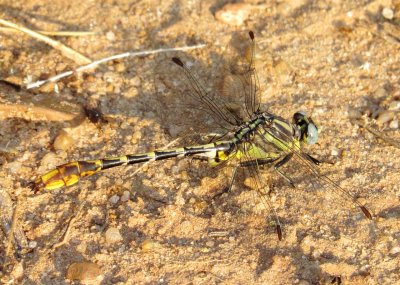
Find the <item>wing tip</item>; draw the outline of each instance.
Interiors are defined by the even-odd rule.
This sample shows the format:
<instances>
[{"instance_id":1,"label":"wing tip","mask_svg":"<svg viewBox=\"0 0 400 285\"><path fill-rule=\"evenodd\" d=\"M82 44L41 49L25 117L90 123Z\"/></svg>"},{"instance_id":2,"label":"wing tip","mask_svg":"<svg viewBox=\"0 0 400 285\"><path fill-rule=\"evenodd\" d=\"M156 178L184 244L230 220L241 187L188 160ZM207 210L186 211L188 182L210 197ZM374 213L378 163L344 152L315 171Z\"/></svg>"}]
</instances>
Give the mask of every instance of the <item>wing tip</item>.
<instances>
[{"instance_id":1,"label":"wing tip","mask_svg":"<svg viewBox=\"0 0 400 285\"><path fill-rule=\"evenodd\" d=\"M249 31L249 35L252 41L253 39L254 41L254 32L253 31Z\"/></svg>"},{"instance_id":2,"label":"wing tip","mask_svg":"<svg viewBox=\"0 0 400 285\"><path fill-rule=\"evenodd\" d=\"M173 57L172 60L174 63L182 67L184 66L183 62L177 57Z\"/></svg>"},{"instance_id":3,"label":"wing tip","mask_svg":"<svg viewBox=\"0 0 400 285\"><path fill-rule=\"evenodd\" d=\"M370 220L372 220L372 215L368 209L364 206L360 206L360 208L366 217Z\"/></svg>"},{"instance_id":4,"label":"wing tip","mask_svg":"<svg viewBox=\"0 0 400 285\"><path fill-rule=\"evenodd\" d=\"M282 239L282 230L280 225L276 225L276 230L278 237L279 241L283 240Z\"/></svg>"}]
</instances>

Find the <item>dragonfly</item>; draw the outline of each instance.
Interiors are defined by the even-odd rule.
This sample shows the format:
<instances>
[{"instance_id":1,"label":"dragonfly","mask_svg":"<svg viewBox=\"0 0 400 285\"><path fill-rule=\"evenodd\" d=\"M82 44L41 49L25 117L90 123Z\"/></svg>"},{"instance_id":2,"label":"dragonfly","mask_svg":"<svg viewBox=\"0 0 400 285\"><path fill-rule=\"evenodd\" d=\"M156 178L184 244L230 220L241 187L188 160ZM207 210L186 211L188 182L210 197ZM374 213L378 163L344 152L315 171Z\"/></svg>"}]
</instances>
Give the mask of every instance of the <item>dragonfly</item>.
<instances>
[{"instance_id":1,"label":"dragonfly","mask_svg":"<svg viewBox=\"0 0 400 285\"><path fill-rule=\"evenodd\" d=\"M255 66L256 41L253 31L248 32L248 50L231 69L231 79L235 83L232 89L235 93L236 98L240 98L240 108L235 108L216 90L207 90L200 82L190 67L178 57L173 57L172 62L181 72L190 89L186 95L193 99L210 115L228 131L207 143L190 145L169 149L157 149L150 152L135 154L130 154L117 157L71 162L61 165L38 177L32 184L32 189L35 193L45 190L52 190L76 184L81 178L91 176L101 171L119 166L129 165L175 158L197 158L208 161L212 166L222 165L230 163L233 167L229 188L233 185L238 169L246 169L264 205L269 208L270 213L273 217L275 230L279 240L283 238L281 222L267 194L265 181L261 174L261 169L267 165L294 187L294 181L282 171L281 167L291 161L295 160L325 188L350 201L356 205L368 219L372 219L372 213L351 192L343 188L339 184L320 172L317 167L321 162L303 150L305 144L313 145L318 141L318 128L311 117L304 112L296 112L290 121L269 112L261 110L261 89Z\"/></svg>"}]
</instances>

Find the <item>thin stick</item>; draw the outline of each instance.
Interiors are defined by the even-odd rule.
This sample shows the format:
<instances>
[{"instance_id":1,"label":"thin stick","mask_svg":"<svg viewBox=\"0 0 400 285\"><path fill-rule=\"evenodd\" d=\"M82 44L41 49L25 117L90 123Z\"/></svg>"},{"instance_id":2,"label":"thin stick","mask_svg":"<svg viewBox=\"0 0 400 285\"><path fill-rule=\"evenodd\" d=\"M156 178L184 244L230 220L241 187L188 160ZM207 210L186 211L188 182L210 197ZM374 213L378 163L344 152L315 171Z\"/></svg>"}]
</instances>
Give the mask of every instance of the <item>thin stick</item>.
<instances>
[{"instance_id":1,"label":"thin stick","mask_svg":"<svg viewBox=\"0 0 400 285\"><path fill-rule=\"evenodd\" d=\"M98 34L96 32L84 31L42 31L34 30L34 32L39 33L43 35L54 36L67 36L65 37L71 36L75 37L86 36L90 36ZM12 28L0 27L0 31L5 32L21 32L21 31L14 28Z\"/></svg>"},{"instance_id":2,"label":"thin stick","mask_svg":"<svg viewBox=\"0 0 400 285\"><path fill-rule=\"evenodd\" d=\"M12 218L11 226L7 236L6 251L6 255L7 257L11 256L11 252L13 248L14 241L14 233L17 225L20 209L20 204L17 196L16 199L16 206L15 206Z\"/></svg>"},{"instance_id":3,"label":"thin stick","mask_svg":"<svg viewBox=\"0 0 400 285\"><path fill-rule=\"evenodd\" d=\"M153 50L144 51L136 52L128 52L120 54L115 55L94 61L91 63L77 68L73 70L67 71L47 79L34 82L27 85L27 89L37 88L47 83L51 82L55 82L60 79L83 71L89 69L94 68L103 63L114 60L128 57L145 56L158 53L176 51L180 51L200 48L204 48L205 44L202 44L193 46L188 46L173 48L164 48Z\"/></svg>"},{"instance_id":4,"label":"thin stick","mask_svg":"<svg viewBox=\"0 0 400 285\"><path fill-rule=\"evenodd\" d=\"M25 33L31 36L32 37L42 41L48 44L54 48L58 50L65 56L73 60L78 64L87 64L91 62L91 60L83 55L64 45L59 42L52 39L46 36L19 25L10 22L0 18L0 24L2 24L5 26L13 28Z\"/></svg>"},{"instance_id":5,"label":"thin stick","mask_svg":"<svg viewBox=\"0 0 400 285\"><path fill-rule=\"evenodd\" d=\"M52 250L54 250L59 247L67 243L68 242L71 229L73 226L76 220L81 217L83 207L86 205L86 202L83 202L80 206L77 212L77 214L70 218L66 229L63 235L63 237L61 241L57 243L52 246Z\"/></svg>"}]
</instances>

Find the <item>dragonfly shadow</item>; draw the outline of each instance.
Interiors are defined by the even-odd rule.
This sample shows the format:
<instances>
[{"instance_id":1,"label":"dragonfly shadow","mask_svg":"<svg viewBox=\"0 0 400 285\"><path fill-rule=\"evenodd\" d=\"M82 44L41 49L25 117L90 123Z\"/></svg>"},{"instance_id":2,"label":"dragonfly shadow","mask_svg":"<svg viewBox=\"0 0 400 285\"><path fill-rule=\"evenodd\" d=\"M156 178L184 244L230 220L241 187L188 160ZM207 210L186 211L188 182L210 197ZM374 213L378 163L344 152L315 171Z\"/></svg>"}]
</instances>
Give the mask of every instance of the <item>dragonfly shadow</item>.
<instances>
[{"instance_id":1,"label":"dragonfly shadow","mask_svg":"<svg viewBox=\"0 0 400 285\"><path fill-rule=\"evenodd\" d=\"M377 216L385 219L398 219L400 216L400 206L392 206L394 207L389 207L382 210L377 214Z\"/></svg>"},{"instance_id":2,"label":"dragonfly shadow","mask_svg":"<svg viewBox=\"0 0 400 285\"><path fill-rule=\"evenodd\" d=\"M279 251L268 248L261 244L257 244L256 247L258 251L258 257L255 277L261 280L270 280L266 275L268 271L285 270L288 283L294 281L292 279L303 280L311 284L342 284L340 283L335 283L335 280L341 280L340 275L335 276L330 272L324 271L324 263L330 264L332 263L339 264L344 263L350 265L354 262L339 258L333 253L328 251L323 253L318 259L314 258L310 252L305 252L301 246L285 247L286 246L280 247ZM290 251L291 258L295 259L290 263L296 266L293 268L287 268L285 260ZM310 248L312 253L316 248Z\"/></svg>"}]
</instances>

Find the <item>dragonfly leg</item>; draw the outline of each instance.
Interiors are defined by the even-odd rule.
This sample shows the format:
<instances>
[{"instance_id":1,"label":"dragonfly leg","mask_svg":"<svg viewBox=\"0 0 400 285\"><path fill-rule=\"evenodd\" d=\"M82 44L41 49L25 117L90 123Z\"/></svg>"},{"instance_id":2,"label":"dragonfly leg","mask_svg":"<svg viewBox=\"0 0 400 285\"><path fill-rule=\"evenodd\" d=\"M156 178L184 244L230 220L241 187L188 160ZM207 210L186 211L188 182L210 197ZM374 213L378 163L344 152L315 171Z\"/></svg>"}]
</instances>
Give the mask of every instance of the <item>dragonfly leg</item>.
<instances>
[{"instance_id":1,"label":"dragonfly leg","mask_svg":"<svg viewBox=\"0 0 400 285\"><path fill-rule=\"evenodd\" d=\"M237 168L240 166L236 165L238 166L235 166L232 172L230 181L229 186L229 188L227 190L228 193L232 191L232 189L237 173Z\"/></svg>"},{"instance_id":2,"label":"dragonfly leg","mask_svg":"<svg viewBox=\"0 0 400 285\"><path fill-rule=\"evenodd\" d=\"M260 166L264 165L271 164L277 161L280 158L272 158L268 159L258 159L246 161L240 162L240 167Z\"/></svg>"},{"instance_id":3,"label":"dragonfly leg","mask_svg":"<svg viewBox=\"0 0 400 285\"><path fill-rule=\"evenodd\" d=\"M314 157L306 153L303 154L306 159L310 161L316 165L321 165L319 164L325 163L333 165L334 163L330 161L323 159L325 160L321 160L317 159Z\"/></svg>"},{"instance_id":4,"label":"dragonfly leg","mask_svg":"<svg viewBox=\"0 0 400 285\"><path fill-rule=\"evenodd\" d=\"M242 167L260 166L264 165L269 164L271 164L279 160L275 165L274 166L274 170L282 177L294 188L295 188L294 182L287 176L281 171L278 169L281 167L285 164L292 158L293 154L291 153L290 153L283 158L280 161L279 158L264 159L260 159L245 161L240 163L241 168ZM319 161L316 158L315 161ZM306 159L312 159L310 158L306 157L308 158ZM312 162L314 162L315 163L313 159Z\"/></svg>"},{"instance_id":5,"label":"dragonfly leg","mask_svg":"<svg viewBox=\"0 0 400 285\"><path fill-rule=\"evenodd\" d=\"M294 153L288 153L284 158L277 162L274 166L275 171L283 178L294 188L295 188L295 186L294 182L279 169L281 167L285 164L292 158L293 154Z\"/></svg>"},{"instance_id":6,"label":"dragonfly leg","mask_svg":"<svg viewBox=\"0 0 400 285\"><path fill-rule=\"evenodd\" d=\"M239 166L239 165L234 167L232 172L229 185L226 187L224 187L224 189L215 195L213 196L213 200L214 199L221 196L222 194L231 192L233 186L237 173L237 169Z\"/></svg>"},{"instance_id":7,"label":"dragonfly leg","mask_svg":"<svg viewBox=\"0 0 400 285\"><path fill-rule=\"evenodd\" d=\"M318 165L322 163L323 162L306 153L304 153L304 157L316 165Z\"/></svg>"}]
</instances>

